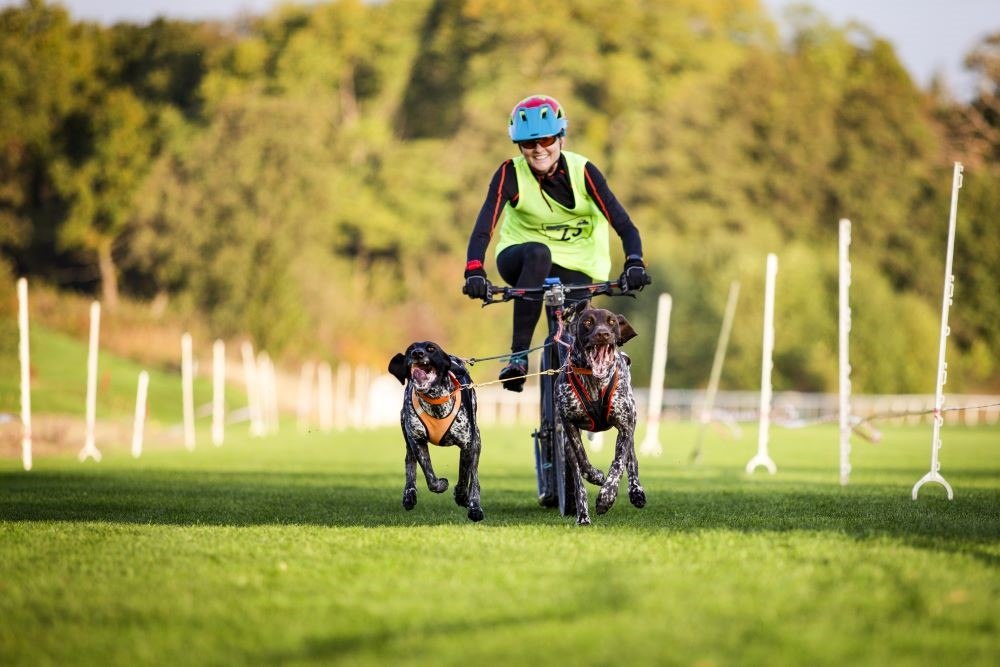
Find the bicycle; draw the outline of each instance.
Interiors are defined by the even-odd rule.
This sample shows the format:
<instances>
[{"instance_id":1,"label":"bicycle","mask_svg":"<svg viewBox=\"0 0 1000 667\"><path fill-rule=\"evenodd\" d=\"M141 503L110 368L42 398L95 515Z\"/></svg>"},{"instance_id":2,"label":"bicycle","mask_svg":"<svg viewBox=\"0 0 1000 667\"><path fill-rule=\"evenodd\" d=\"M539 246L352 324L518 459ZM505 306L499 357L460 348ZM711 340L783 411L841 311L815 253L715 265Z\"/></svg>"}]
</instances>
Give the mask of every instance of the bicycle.
<instances>
[{"instance_id":1,"label":"bicycle","mask_svg":"<svg viewBox=\"0 0 1000 667\"><path fill-rule=\"evenodd\" d=\"M491 286L484 301L484 306L515 300L540 301L544 303L548 330L541 356L540 373L540 403L539 424L533 433L535 460L539 503L544 507L558 507L562 516L576 515L576 483L566 459L565 446L566 438L556 404L554 390L558 374L565 365L567 352L571 344L569 335L564 329L564 306L568 300L574 303L599 295L636 297L636 293L622 288L617 282L611 281L589 284L562 284L558 277L546 278L542 287L524 288L504 286Z\"/></svg>"}]
</instances>

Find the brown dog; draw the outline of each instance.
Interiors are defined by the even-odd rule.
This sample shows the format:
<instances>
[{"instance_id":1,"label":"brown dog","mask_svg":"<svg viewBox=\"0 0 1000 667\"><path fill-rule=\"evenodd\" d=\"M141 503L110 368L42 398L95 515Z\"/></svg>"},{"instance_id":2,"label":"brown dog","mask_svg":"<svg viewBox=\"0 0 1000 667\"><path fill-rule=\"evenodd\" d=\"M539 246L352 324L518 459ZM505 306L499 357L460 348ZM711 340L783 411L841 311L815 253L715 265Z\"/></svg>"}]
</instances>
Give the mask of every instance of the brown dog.
<instances>
[{"instance_id":1,"label":"brown dog","mask_svg":"<svg viewBox=\"0 0 1000 667\"><path fill-rule=\"evenodd\" d=\"M619 347L637 335L625 317L600 308L591 308L588 303L576 312L570 328L573 338L568 365L561 371L555 386L556 402L567 437L567 459L576 478L576 492L577 524L590 524L586 490L581 477L593 478L601 476L589 462L581 440L580 431L598 432L616 428L617 436L614 457L597 498L596 512L603 515L616 501L621 475L626 471L629 479L629 498L634 507L641 508L646 504L645 493L640 483L634 441L637 413L630 373L630 361Z\"/></svg>"}]
</instances>

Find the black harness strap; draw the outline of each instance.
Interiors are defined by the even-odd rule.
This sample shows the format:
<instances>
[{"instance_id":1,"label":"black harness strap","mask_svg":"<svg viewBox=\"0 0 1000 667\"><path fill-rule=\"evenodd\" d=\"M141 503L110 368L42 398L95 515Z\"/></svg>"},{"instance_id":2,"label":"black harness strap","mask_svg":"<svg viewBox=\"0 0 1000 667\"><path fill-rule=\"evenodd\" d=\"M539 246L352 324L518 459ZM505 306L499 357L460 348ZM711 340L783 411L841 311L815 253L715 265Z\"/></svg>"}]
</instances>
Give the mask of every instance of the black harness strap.
<instances>
[{"instance_id":1,"label":"black harness strap","mask_svg":"<svg viewBox=\"0 0 1000 667\"><path fill-rule=\"evenodd\" d=\"M619 370L616 364L614 376L607 386L602 390L597 398L591 398L579 376L581 370L574 367L567 371L567 378L572 389L591 422L591 428L585 430L592 432L602 432L610 429L612 425L609 422L610 413L614 395L617 389L619 380Z\"/></svg>"}]
</instances>

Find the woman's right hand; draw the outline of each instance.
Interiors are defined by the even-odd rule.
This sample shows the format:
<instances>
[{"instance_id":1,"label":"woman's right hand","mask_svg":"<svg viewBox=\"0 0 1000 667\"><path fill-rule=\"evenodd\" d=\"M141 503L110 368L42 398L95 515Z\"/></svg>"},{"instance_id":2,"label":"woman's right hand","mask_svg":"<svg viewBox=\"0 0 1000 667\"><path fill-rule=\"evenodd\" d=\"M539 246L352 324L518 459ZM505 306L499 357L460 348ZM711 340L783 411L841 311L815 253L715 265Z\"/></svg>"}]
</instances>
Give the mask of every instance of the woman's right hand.
<instances>
[{"instance_id":1,"label":"woman's right hand","mask_svg":"<svg viewBox=\"0 0 1000 667\"><path fill-rule=\"evenodd\" d=\"M471 299L485 300L489 294L492 285L486 276L486 272L480 268L475 269L467 269L465 272L465 284L462 291Z\"/></svg>"}]
</instances>

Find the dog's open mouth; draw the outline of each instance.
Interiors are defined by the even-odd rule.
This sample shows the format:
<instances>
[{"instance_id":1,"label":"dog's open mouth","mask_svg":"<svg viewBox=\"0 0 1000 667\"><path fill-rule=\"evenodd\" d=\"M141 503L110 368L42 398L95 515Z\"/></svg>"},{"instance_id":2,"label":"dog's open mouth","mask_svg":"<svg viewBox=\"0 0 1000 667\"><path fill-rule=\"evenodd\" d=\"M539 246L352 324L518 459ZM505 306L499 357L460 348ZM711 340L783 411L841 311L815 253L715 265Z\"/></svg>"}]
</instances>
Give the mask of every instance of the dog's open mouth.
<instances>
[{"instance_id":1,"label":"dog's open mouth","mask_svg":"<svg viewBox=\"0 0 1000 667\"><path fill-rule=\"evenodd\" d=\"M417 388L424 389L433 384L437 377L437 373L431 365L419 363L413 363L410 368L410 376Z\"/></svg>"},{"instance_id":2,"label":"dog's open mouth","mask_svg":"<svg viewBox=\"0 0 1000 667\"><path fill-rule=\"evenodd\" d=\"M586 348L586 354L592 373L597 376L604 377L611 371L615 361L615 346L610 344L596 345Z\"/></svg>"}]
</instances>

